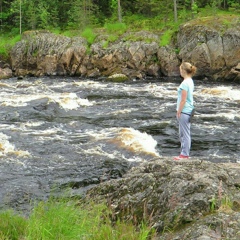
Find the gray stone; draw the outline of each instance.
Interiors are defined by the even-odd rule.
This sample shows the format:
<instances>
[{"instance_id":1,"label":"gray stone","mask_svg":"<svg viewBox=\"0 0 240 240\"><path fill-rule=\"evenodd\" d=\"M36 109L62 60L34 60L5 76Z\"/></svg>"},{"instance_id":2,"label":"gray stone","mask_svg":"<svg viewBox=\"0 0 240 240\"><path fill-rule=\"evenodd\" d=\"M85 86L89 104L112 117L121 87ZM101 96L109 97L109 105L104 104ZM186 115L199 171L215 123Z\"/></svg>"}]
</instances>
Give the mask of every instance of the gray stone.
<instances>
[{"instance_id":1,"label":"gray stone","mask_svg":"<svg viewBox=\"0 0 240 240\"><path fill-rule=\"evenodd\" d=\"M235 239L234 236L239 236L240 222L240 211L239 204L240 200L239 187L239 179L240 165L231 163L216 164L195 159L179 161L174 161L168 158L163 158L142 164L130 170L123 178L106 182L99 185L88 191L86 198L99 202L104 202L110 204L115 216L122 219L132 219L136 222L146 221L156 229L159 234L157 239L217 239L221 237L224 239Z\"/></svg>"}]
</instances>

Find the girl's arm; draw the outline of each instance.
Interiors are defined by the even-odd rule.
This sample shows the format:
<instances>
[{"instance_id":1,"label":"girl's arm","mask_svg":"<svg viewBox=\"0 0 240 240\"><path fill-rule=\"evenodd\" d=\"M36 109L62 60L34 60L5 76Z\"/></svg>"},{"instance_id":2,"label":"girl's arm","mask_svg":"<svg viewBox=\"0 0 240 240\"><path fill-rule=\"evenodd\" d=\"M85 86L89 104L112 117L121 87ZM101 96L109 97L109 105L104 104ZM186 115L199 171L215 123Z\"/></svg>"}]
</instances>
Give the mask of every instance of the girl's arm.
<instances>
[{"instance_id":1,"label":"girl's arm","mask_svg":"<svg viewBox=\"0 0 240 240\"><path fill-rule=\"evenodd\" d=\"M177 118L181 118L180 117L182 110L183 109L186 102L187 96L187 91L186 90L182 90L181 95L181 99L177 113Z\"/></svg>"}]
</instances>

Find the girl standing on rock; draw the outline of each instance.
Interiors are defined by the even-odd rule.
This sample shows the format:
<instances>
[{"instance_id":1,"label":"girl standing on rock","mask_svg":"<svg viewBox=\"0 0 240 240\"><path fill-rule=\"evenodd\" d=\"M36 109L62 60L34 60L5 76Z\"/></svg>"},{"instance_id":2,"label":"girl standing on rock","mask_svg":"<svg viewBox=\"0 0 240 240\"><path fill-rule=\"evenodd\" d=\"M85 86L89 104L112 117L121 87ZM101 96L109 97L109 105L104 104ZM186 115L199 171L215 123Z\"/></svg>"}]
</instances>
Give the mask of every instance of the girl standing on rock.
<instances>
[{"instance_id":1,"label":"girl standing on rock","mask_svg":"<svg viewBox=\"0 0 240 240\"><path fill-rule=\"evenodd\" d=\"M191 145L191 134L190 130L191 124L190 119L194 112L193 99L194 83L192 77L195 75L197 68L191 64L187 62L183 62L180 67L180 73L184 80L183 80L178 89L177 109L177 118L179 125L179 136L181 144L181 151L179 156L178 157L174 157L174 160L178 160L190 158L189 157Z\"/></svg>"}]
</instances>

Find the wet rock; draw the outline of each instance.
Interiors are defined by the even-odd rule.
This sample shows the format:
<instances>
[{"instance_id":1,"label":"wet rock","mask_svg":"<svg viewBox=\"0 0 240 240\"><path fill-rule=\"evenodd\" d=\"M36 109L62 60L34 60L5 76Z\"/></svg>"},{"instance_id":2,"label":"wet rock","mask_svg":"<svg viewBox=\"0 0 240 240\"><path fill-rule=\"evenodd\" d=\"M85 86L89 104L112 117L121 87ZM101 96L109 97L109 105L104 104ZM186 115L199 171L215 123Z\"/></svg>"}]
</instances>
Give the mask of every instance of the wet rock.
<instances>
[{"instance_id":1,"label":"wet rock","mask_svg":"<svg viewBox=\"0 0 240 240\"><path fill-rule=\"evenodd\" d=\"M234 81L239 82L240 82L240 63L237 63L239 64L235 67L233 67L227 77L231 79L234 79Z\"/></svg>"},{"instance_id":2,"label":"wet rock","mask_svg":"<svg viewBox=\"0 0 240 240\"><path fill-rule=\"evenodd\" d=\"M4 68L0 68L0 80L3 79L11 78L12 76L12 70L8 67Z\"/></svg>"},{"instance_id":3,"label":"wet rock","mask_svg":"<svg viewBox=\"0 0 240 240\"><path fill-rule=\"evenodd\" d=\"M121 179L113 180L101 184L88 191L87 197L98 202L106 202L111 205L116 217L123 219L131 219L140 223L143 220L147 221L159 232L159 239L216 239L216 237L227 237L223 239L237 239L239 233L240 223L239 219L240 215L239 211L239 207L233 208L233 202L237 207L240 200L240 194L239 190L240 182L239 174L240 168L238 164L216 164L195 159L176 162L165 158L142 164L132 169Z\"/></svg>"},{"instance_id":4,"label":"wet rock","mask_svg":"<svg viewBox=\"0 0 240 240\"><path fill-rule=\"evenodd\" d=\"M107 80L115 82L122 82L128 80L128 77L126 75L122 74L114 74L110 76L107 78Z\"/></svg>"},{"instance_id":5,"label":"wet rock","mask_svg":"<svg viewBox=\"0 0 240 240\"><path fill-rule=\"evenodd\" d=\"M155 64L150 65L147 71L147 76L150 76L157 77L161 75L160 69L159 65L155 63Z\"/></svg>"}]
</instances>

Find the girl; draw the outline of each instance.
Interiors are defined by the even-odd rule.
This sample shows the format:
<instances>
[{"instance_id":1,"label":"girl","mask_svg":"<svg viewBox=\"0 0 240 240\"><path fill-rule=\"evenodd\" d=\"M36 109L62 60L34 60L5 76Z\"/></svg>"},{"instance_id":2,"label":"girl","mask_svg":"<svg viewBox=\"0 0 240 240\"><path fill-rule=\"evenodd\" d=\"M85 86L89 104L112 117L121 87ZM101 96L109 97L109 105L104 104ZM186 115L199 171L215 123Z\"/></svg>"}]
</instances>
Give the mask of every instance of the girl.
<instances>
[{"instance_id":1,"label":"girl","mask_svg":"<svg viewBox=\"0 0 240 240\"><path fill-rule=\"evenodd\" d=\"M194 83L192 77L195 75L197 68L191 64L187 62L183 62L180 67L180 73L184 80L183 81L180 85L178 89L177 110L177 118L179 125L179 136L181 144L181 151L179 156L174 158L174 160L179 160L189 158L190 151L191 145L191 137L190 126L191 128L190 118L194 108L193 103L193 99Z\"/></svg>"}]
</instances>

